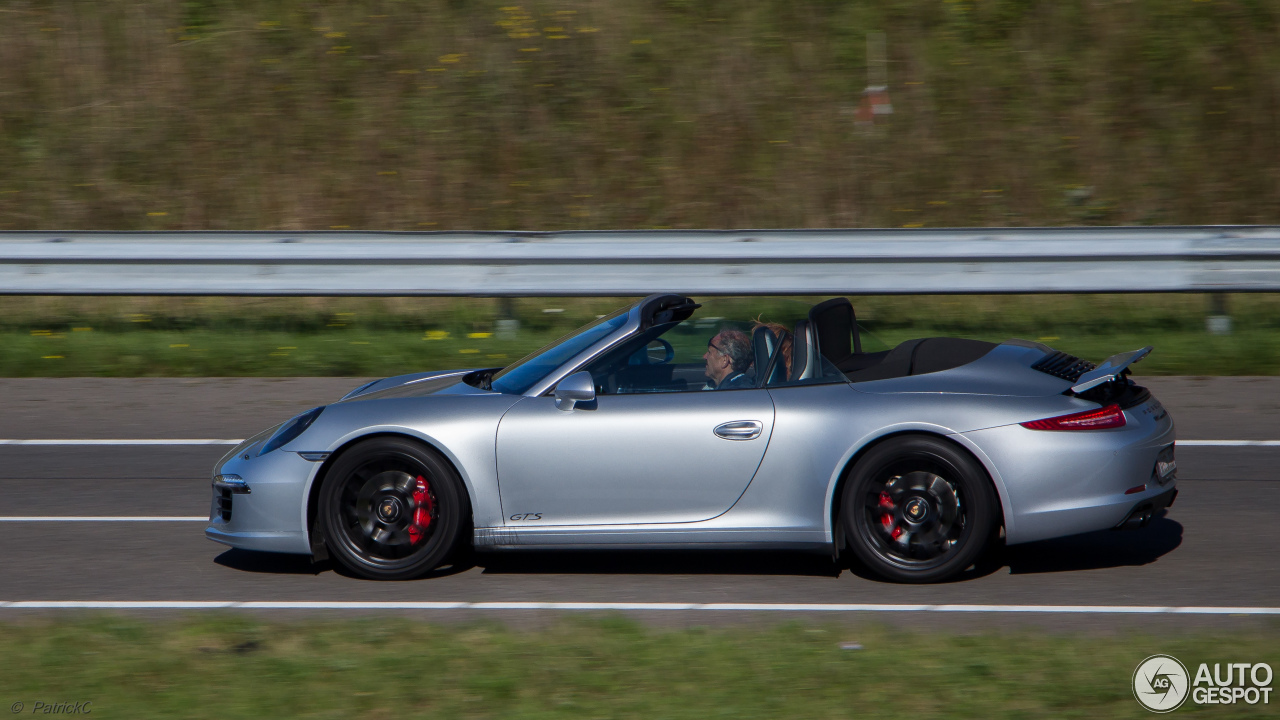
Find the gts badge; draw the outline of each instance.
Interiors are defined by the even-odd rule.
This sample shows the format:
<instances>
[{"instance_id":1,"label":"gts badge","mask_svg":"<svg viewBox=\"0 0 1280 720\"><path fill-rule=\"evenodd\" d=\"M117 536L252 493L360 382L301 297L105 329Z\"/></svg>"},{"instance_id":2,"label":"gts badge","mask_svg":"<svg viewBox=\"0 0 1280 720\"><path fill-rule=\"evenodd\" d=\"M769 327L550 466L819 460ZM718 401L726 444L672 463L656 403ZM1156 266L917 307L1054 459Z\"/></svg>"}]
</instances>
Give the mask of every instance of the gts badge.
<instances>
[{"instance_id":1,"label":"gts badge","mask_svg":"<svg viewBox=\"0 0 1280 720\"><path fill-rule=\"evenodd\" d=\"M523 514L515 514L509 517L509 521L536 521L542 519L542 513L525 513Z\"/></svg>"}]
</instances>

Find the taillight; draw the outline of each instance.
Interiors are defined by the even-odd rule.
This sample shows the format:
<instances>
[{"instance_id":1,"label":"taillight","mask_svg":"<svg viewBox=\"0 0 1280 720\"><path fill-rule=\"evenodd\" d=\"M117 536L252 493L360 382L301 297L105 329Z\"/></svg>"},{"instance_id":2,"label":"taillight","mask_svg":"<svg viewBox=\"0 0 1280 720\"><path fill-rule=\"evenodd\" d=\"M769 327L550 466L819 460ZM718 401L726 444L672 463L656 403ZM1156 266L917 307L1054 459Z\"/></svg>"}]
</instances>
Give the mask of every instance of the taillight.
<instances>
[{"instance_id":1,"label":"taillight","mask_svg":"<svg viewBox=\"0 0 1280 720\"><path fill-rule=\"evenodd\" d=\"M1021 423L1023 427L1035 430L1060 431L1087 430L1118 428L1126 425L1126 420L1122 409L1115 403L1100 409L1089 410L1056 417Z\"/></svg>"}]
</instances>

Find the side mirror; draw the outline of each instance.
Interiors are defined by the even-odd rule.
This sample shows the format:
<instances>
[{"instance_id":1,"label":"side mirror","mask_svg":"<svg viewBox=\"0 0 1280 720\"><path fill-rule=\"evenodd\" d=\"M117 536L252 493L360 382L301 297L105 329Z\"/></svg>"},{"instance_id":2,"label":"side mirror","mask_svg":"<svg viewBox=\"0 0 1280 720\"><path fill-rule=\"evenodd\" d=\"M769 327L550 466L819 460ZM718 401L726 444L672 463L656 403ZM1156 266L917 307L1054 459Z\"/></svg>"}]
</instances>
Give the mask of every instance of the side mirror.
<instances>
[{"instance_id":1,"label":"side mirror","mask_svg":"<svg viewBox=\"0 0 1280 720\"><path fill-rule=\"evenodd\" d=\"M596 399L594 381L590 373L586 371L579 371L568 376L560 381L554 389L555 404L558 409L565 411L573 410L580 403L594 403Z\"/></svg>"}]
</instances>

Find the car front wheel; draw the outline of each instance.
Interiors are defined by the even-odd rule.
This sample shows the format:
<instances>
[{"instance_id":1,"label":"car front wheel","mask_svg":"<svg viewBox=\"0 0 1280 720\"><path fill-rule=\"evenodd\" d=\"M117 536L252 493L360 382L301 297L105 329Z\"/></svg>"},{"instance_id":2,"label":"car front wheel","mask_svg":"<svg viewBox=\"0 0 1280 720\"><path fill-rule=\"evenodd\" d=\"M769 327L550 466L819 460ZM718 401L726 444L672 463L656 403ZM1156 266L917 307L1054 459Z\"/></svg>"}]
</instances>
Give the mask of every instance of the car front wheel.
<instances>
[{"instance_id":1,"label":"car front wheel","mask_svg":"<svg viewBox=\"0 0 1280 720\"><path fill-rule=\"evenodd\" d=\"M984 470L968 453L943 439L926 436L905 436L887 441L871 449L854 467L843 492L841 516L849 548L869 570L889 580L910 583L938 582L955 576L974 564L995 532L999 504L991 482Z\"/></svg>"},{"instance_id":2,"label":"car front wheel","mask_svg":"<svg viewBox=\"0 0 1280 720\"><path fill-rule=\"evenodd\" d=\"M436 452L405 438L376 438L351 447L334 462L322 482L318 516L331 556L355 574L372 579L410 579L424 574L446 562L458 544L469 508L463 483L452 467Z\"/></svg>"}]
</instances>

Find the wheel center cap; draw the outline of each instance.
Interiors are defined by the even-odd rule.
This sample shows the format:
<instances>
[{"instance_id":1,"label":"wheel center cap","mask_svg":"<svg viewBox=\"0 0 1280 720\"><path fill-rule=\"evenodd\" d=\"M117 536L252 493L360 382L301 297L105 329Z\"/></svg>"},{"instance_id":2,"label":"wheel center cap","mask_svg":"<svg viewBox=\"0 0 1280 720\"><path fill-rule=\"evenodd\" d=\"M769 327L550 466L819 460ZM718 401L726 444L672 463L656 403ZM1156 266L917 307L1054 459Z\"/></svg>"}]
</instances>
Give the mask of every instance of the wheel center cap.
<instances>
[{"instance_id":1,"label":"wheel center cap","mask_svg":"<svg viewBox=\"0 0 1280 720\"><path fill-rule=\"evenodd\" d=\"M904 507L904 513L909 521L917 523L925 519L928 512L928 504L922 499L917 497L909 500Z\"/></svg>"},{"instance_id":2,"label":"wheel center cap","mask_svg":"<svg viewBox=\"0 0 1280 720\"><path fill-rule=\"evenodd\" d=\"M378 516L381 521L390 523L397 521L402 513L402 505L399 499L394 497L385 497L379 503L377 509Z\"/></svg>"}]
</instances>

